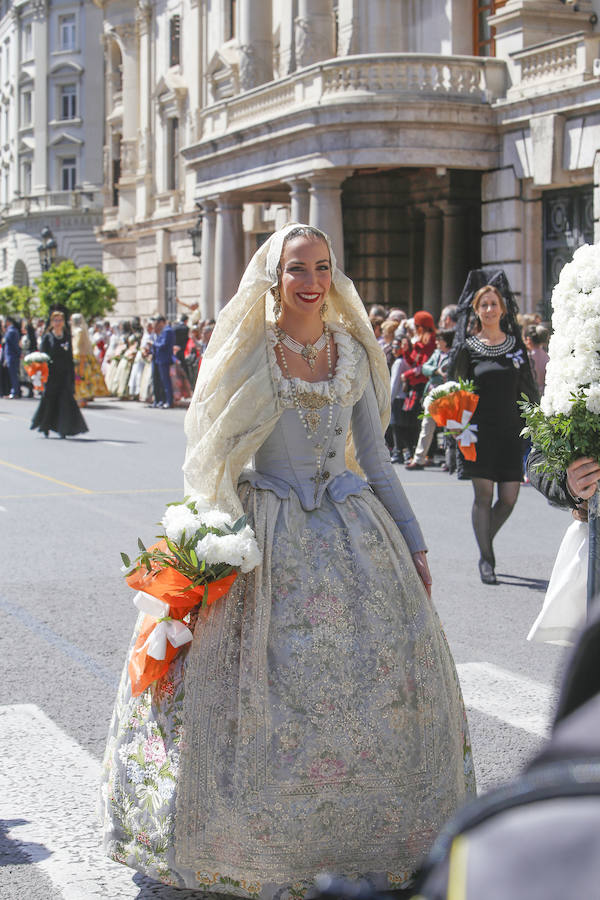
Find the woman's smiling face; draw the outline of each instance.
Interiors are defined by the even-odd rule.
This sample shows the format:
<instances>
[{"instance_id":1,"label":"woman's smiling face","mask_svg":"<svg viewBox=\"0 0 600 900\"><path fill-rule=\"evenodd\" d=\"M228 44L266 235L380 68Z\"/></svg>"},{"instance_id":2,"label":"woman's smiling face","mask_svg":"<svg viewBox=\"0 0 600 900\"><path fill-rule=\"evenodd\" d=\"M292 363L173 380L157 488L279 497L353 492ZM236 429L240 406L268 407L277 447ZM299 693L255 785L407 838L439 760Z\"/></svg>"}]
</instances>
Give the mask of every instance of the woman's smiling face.
<instances>
[{"instance_id":1,"label":"woman's smiling face","mask_svg":"<svg viewBox=\"0 0 600 900\"><path fill-rule=\"evenodd\" d=\"M330 288L332 279L328 245L322 238L299 236L285 242L281 258L280 292L283 307L294 313L302 312L310 314L320 309Z\"/></svg>"},{"instance_id":2,"label":"woman's smiling face","mask_svg":"<svg viewBox=\"0 0 600 900\"><path fill-rule=\"evenodd\" d=\"M505 311L502 306L497 296L494 291L487 291L480 297L476 311L483 325L489 327L497 325Z\"/></svg>"}]
</instances>

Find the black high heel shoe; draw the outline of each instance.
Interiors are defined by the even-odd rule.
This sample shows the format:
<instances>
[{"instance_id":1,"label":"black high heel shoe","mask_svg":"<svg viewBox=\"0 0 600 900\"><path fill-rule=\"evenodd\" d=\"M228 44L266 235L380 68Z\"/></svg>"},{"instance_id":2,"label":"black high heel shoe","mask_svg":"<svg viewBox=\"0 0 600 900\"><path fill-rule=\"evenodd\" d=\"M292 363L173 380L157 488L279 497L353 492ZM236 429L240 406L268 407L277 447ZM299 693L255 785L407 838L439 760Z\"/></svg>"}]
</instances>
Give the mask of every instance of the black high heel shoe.
<instances>
[{"instance_id":1,"label":"black high heel shoe","mask_svg":"<svg viewBox=\"0 0 600 900\"><path fill-rule=\"evenodd\" d=\"M481 557L478 564L481 581L485 584L494 585L498 584L497 578L492 564L488 561L482 558Z\"/></svg>"}]
</instances>

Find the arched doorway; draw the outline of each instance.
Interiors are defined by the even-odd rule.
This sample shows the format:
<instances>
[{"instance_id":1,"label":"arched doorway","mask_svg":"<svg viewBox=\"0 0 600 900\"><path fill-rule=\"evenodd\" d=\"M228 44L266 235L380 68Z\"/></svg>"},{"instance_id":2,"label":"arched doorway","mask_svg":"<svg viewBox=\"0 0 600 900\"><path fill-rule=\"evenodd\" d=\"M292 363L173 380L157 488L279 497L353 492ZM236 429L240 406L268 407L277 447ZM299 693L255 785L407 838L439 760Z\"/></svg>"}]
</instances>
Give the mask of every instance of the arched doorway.
<instances>
[{"instance_id":1,"label":"arched doorway","mask_svg":"<svg viewBox=\"0 0 600 900\"><path fill-rule=\"evenodd\" d=\"M13 273L13 285L20 287L28 287L30 283L28 271L24 262L20 259L15 262Z\"/></svg>"}]
</instances>

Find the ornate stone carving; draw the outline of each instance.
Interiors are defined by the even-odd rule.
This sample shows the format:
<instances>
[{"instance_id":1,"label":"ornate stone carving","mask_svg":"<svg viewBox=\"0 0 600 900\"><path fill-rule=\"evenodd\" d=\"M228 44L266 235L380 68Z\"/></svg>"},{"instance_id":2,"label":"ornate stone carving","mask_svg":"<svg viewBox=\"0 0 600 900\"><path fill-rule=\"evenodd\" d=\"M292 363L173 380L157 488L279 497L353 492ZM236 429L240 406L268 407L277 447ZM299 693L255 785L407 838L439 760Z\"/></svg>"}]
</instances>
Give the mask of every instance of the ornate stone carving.
<instances>
[{"instance_id":1,"label":"ornate stone carving","mask_svg":"<svg viewBox=\"0 0 600 900\"><path fill-rule=\"evenodd\" d=\"M148 34L152 15L152 3L148 0L137 0L135 19L138 36L142 37Z\"/></svg>"},{"instance_id":2,"label":"ornate stone carving","mask_svg":"<svg viewBox=\"0 0 600 900\"><path fill-rule=\"evenodd\" d=\"M295 20L296 65L301 68L328 58L332 55L332 45L331 36L327 33L333 29L333 21L327 16L314 16L309 19L298 17Z\"/></svg>"},{"instance_id":3,"label":"ornate stone carving","mask_svg":"<svg viewBox=\"0 0 600 900\"><path fill-rule=\"evenodd\" d=\"M114 27L114 30L124 47L131 49L137 37L137 31L135 23L125 23Z\"/></svg>"},{"instance_id":4,"label":"ornate stone carving","mask_svg":"<svg viewBox=\"0 0 600 900\"><path fill-rule=\"evenodd\" d=\"M121 170L122 174L131 174L135 173L137 164L137 139L123 139L121 142Z\"/></svg>"},{"instance_id":5,"label":"ornate stone carving","mask_svg":"<svg viewBox=\"0 0 600 900\"><path fill-rule=\"evenodd\" d=\"M240 86L242 90L249 90L269 80L270 76L267 64L258 55L254 46L247 44L241 44L239 47L239 70Z\"/></svg>"},{"instance_id":6,"label":"ornate stone carving","mask_svg":"<svg viewBox=\"0 0 600 900\"><path fill-rule=\"evenodd\" d=\"M33 14L33 18L38 20L45 19L47 14L47 4L46 0L31 0L31 7Z\"/></svg>"}]
</instances>

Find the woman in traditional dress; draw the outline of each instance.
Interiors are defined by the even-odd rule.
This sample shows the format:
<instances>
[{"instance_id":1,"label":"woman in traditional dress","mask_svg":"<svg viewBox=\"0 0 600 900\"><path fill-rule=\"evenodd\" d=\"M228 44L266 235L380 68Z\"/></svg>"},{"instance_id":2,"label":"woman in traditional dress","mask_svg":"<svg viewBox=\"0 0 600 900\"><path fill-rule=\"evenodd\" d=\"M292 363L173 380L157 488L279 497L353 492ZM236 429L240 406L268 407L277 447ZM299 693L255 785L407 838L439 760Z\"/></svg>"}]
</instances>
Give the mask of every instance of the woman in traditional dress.
<instances>
[{"instance_id":1,"label":"woman in traditional dress","mask_svg":"<svg viewBox=\"0 0 600 900\"><path fill-rule=\"evenodd\" d=\"M70 334L66 326L64 312L60 310L55 310L50 315L49 328L43 336L40 347L40 351L47 354L50 358L48 379L41 399L32 421L31 428L43 432L47 439L51 430L57 432L61 438L89 431L74 397L75 385L75 378L71 340Z\"/></svg>"},{"instance_id":2,"label":"woman in traditional dress","mask_svg":"<svg viewBox=\"0 0 600 900\"><path fill-rule=\"evenodd\" d=\"M84 407L96 397L105 397L110 395L101 372L100 365L94 355L93 346L84 316L80 313L73 313L70 318L72 334L73 360L75 371L75 397L80 407Z\"/></svg>"},{"instance_id":3,"label":"woman in traditional dress","mask_svg":"<svg viewBox=\"0 0 600 900\"><path fill-rule=\"evenodd\" d=\"M106 846L109 856L168 884L215 893L261 898L303 898L323 868L390 888L403 888L443 822L475 789L465 715L454 665L429 593L431 584L423 535L389 459L383 436L390 405L388 368L353 283L336 266L327 237L314 227L291 225L272 235L251 260L237 293L221 313L204 357L187 417L186 492L233 516L246 514L262 551L262 563L248 575L239 575L226 597L199 613L192 643L172 663L166 676L134 699L125 672L115 707L104 764Z\"/></svg>"},{"instance_id":4,"label":"woman in traditional dress","mask_svg":"<svg viewBox=\"0 0 600 900\"><path fill-rule=\"evenodd\" d=\"M537 401L538 394L516 318L517 306L504 273L475 270L470 273L459 302L459 321L452 349L450 367L453 377L473 381L480 400L471 421L477 428L476 460L463 460L463 476L472 480L474 495L472 522L480 554L479 571L482 583L497 584L493 541L499 530L509 517L517 500L523 472L523 439L519 436L524 424L517 404L523 392L533 401ZM494 504L494 484L497 484L497 499Z\"/></svg>"}]
</instances>

